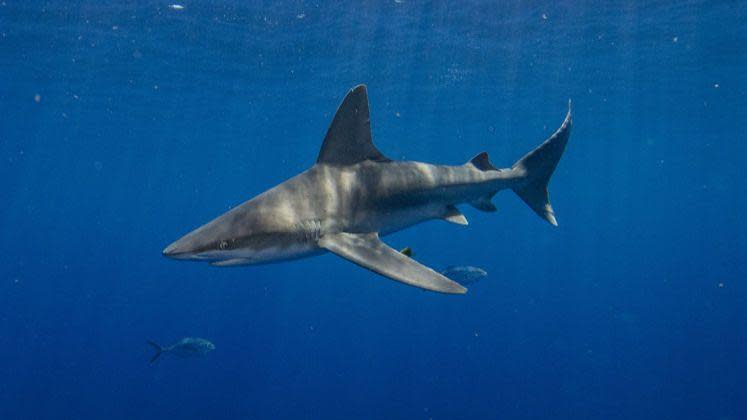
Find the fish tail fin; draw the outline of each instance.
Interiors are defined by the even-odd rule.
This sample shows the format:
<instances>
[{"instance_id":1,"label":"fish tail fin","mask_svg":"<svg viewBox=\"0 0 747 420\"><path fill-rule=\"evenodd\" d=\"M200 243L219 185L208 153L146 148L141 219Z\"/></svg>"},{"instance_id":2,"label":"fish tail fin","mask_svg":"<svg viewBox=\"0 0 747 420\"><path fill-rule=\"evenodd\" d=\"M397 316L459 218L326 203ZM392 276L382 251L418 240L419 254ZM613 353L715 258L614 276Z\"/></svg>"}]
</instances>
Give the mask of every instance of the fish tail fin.
<instances>
[{"instance_id":1,"label":"fish tail fin","mask_svg":"<svg viewBox=\"0 0 747 420\"><path fill-rule=\"evenodd\" d=\"M163 347L153 341L147 339L147 343L152 346L155 350L156 352L151 358L149 362L151 364L155 363L159 357L160 357L164 350Z\"/></svg>"},{"instance_id":2,"label":"fish tail fin","mask_svg":"<svg viewBox=\"0 0 747 420\"><path fill-rule=\"evenodd\" d=\"M536 213L543 219L555 226L558 226L549 200L548 183L564 151L569 138L572 124L571 113L571 104L569 100L569 108L563 124L554 134L538 147L526 155L514 164L511 169L517 173L517 185L511 189Z\"/></svg>"}]
</instances>

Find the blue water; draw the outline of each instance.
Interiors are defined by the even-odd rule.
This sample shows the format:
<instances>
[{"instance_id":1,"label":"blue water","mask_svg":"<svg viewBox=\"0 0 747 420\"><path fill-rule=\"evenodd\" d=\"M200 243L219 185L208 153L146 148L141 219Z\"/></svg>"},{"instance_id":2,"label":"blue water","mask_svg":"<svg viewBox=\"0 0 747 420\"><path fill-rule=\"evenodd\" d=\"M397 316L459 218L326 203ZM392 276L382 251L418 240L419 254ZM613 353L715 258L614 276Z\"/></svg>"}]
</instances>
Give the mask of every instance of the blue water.
<instances>
[{"instance_id":1,"label":"blue water","mask_svg":"<svg viewBox=\"0 0 747 420\"><path fill-rule=\"evenodd\" d=\"M743 2L453 2L183 2L183 10L168 8L169 1L3 1L0 10L0 419L318 418L323 419L747 419L747 336L745 135L747 80L747 5ZM432 221L385 238L394 247L412 246L419 260L431 266L475 265L491 273L462 297L425 293L365 271L332 255L281 264L223 269L165 259L160 251L180 235L312 165L331 117L347 90L359 83L368 84L374 142L390 158L457 164L486 149L497 166L509 166L561 124L569 97L574 102L574 127L569 145L549 187L560 227L545 224L508 190L496 195L497 214L464 208L470 227ZM148 339L167 344L186 336L208 337L217 349L201 359L164 358L150 367Z\"/></svg>"}]
</instances>

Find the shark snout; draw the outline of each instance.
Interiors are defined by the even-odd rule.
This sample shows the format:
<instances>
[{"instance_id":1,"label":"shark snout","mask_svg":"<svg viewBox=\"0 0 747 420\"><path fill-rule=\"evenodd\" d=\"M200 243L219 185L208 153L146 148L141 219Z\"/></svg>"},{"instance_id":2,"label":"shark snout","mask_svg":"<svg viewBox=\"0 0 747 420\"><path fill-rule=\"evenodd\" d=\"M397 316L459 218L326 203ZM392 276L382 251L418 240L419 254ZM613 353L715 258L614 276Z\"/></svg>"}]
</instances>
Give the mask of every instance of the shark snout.
<instances>
[{"instance_id":1,"label":"shark snout","mask_svg":"<svg viewBox=\"0 0 747 420\"><path fill-rule=\"evenodd\" d=\"M162 252L163 255L170 258L181 260L207 260L220 259L220 254L224 249L221 244L226 241L220 241L220 235L216 233L214 229L210 229L211 225L206 225L195 230L183 236L166 247Z\"/></svg>"},{"instance_id":2,"label":"shark snout","mask_svg":"<svg viewBox=\"0 0 747 420\"><path fill-rule=\"evenodd\" d=\"M177 258L178 259L180 255L184 255L186 252L182 250L177 246L177 242L174 242L165 248L162 252L163 255L167 257L173 258Z\"/></svg>"},{"instance_id":3,"label":"shark snout","mask_svg":"<svg viewBox=\"0 0 747 420\"><path fill-rule=\"evenodd\" d=\"M169 245L162 251L162 254L167 257L177 259L187 259L191 258L195 251L191 241L187 237L183 237Z\"/></svg>"}]
</instances>

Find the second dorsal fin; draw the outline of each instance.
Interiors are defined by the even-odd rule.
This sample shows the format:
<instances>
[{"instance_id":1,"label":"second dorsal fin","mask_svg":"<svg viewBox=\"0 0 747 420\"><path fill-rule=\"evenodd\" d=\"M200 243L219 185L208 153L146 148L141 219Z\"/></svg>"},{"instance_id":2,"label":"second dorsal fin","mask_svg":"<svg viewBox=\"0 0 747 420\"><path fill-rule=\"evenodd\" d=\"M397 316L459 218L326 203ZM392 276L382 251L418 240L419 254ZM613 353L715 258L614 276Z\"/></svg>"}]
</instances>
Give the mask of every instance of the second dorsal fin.
<instances>
[{"instance_id":1,"label":"second dorsal fin","mask_svg":"<svg viewBox=\"0 0 747 420\"><path fill-rule=\"evenodd\" d=\"M478 169L482 171L497 170L492 164L489 160L489 156L486 152L482 152L470 160L469 164L471 164Z\"/></svg>"},{"instance_id":2,"label":"second dorsal fin","mask_svg":"<svg viewBox=\"0 0 747 420\"><path fill-rule=\"evenodd\" d=\"M329 127L316 163L335 165L352 165L365 160L382 161L389 161L373 144L371 133L367 91L365 85L358 85L349 92L338 109Z\"/></svg>"}]
</instances>

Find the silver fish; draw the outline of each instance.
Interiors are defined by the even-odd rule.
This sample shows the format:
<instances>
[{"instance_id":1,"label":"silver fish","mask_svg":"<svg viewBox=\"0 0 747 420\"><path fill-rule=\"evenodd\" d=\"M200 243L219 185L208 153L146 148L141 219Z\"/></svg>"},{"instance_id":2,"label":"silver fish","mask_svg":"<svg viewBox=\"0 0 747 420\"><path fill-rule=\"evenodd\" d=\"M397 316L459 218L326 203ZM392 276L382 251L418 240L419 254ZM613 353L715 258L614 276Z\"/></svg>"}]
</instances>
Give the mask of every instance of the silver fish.
<instances>
[{"instance_id":1,"label":"silver fish","mask_svg":"<svg viewBox=\"0 0 747 420\"><path fill-rule=\"evenodd\" d=\"M155 362L161 355L167 353L175 356L181 358L200 357L215 349L215 345L211 342L205 339L200 338L186 337L188 338L183 338L172 345L164 347L152 341L148 340L148 343L157 351L150 360L151 364Z\"/></svg>"},{"instance_id":2,"label":"silver fish","mask_svg":"<svg viewBox=\"0 0 747 420\"><path fill-rule=\"evenodd\" d=\"M482 268L471 266L450 266L441 271L441 274L452 280L464 285L470 285L476 283L483 278L487 276L488 273Z\"/></svg>"}]
</instances>

